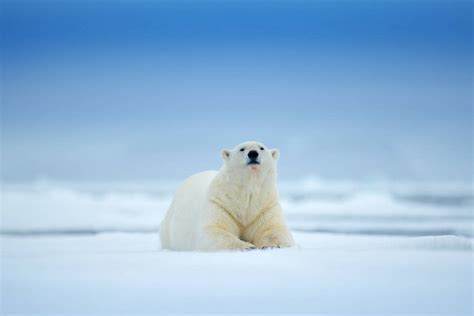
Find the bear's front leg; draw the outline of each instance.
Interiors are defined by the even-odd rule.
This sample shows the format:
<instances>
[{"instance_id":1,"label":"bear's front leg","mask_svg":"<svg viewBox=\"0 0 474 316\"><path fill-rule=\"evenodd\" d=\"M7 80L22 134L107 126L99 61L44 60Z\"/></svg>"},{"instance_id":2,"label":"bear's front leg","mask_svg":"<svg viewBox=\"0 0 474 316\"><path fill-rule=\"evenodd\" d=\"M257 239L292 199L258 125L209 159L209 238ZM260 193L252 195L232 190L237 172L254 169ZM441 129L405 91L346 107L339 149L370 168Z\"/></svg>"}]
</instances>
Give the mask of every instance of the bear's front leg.
<instances>
[{"instance_id":1,"label":"bear's front leg","mask_svg":"<svg viewBox=\"0 0 474 316\"><path fill-rule=\"evenodd\" d=\"M257 248L254 244L244 241L239 238L241 231L241 226L226 212L219 207L213 204L210 204L202 220L202 224L197 243L197 249L205 251L220 250L248 250Z\"/></svg>"},{"instance_id":2,"label":"bear's front leg","mask_svg":"<svg viewBox=\"0 0 474 316\"><path fill-rule=\"evenodd\" d=\"M255 246L262 249L269 248L276 248L291 247L295 245L293 238L285 223L280 205L277 205L264 214L250 227L248 229L246 233L247 237Z\"/></svg>"}]
</instances>

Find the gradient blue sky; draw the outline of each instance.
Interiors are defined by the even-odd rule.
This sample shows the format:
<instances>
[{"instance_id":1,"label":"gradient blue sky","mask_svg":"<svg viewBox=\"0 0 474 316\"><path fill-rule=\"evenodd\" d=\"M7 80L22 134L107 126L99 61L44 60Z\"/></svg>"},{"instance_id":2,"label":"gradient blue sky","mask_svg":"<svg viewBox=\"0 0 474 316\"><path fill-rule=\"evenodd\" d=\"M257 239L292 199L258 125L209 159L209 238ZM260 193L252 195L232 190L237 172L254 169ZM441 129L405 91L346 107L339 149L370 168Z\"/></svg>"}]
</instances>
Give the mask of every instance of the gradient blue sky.
<instances>
[{"instance_id":1,"label":"gradient blue sky","mask_svg":"<svg viewBox=\"0 0 474 316\"><path fill-rule=\"evenodd\" d=\"M376 180L471 180L473 175L472 84L473 58L472 1L207 1L142 2L130 1L1 1L2 124L2 180L7 181L25 181L41 179L109 181L171 178L178 179L204 169L216 169L220 164L219 150L249 139L257 139L281 150L280 173L283 178L297 178L312 175L335 179Z\"/></svg>"}]
</instances>

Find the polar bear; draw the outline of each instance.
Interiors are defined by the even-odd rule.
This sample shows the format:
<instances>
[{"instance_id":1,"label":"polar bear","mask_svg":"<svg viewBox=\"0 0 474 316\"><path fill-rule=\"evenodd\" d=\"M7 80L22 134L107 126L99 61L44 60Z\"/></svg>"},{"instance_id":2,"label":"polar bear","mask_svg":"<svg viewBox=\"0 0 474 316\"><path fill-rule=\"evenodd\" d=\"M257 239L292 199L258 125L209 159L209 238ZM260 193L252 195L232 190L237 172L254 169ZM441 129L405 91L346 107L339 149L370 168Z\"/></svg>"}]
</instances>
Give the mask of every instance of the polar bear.
<instances>
[{"instance_id":1,"label":"polar bear","mask_svg":"<svg viewBox=\"0 0 474 316\"><path fill-rule=\"evenodd\" d=\"M276 166L279 155L278 149L269 149L263 144L254 140L237 145L233 150L222 150L223 165L219 171L207 171L196 174L188 178L178 189L160 228L160 233L162 248L174 250L192 250L205 251L228 250L281 247L290 247L294 245L294 240L285 222L279 201L277 187L277 170Z\"/></svg>"}]
</instances>

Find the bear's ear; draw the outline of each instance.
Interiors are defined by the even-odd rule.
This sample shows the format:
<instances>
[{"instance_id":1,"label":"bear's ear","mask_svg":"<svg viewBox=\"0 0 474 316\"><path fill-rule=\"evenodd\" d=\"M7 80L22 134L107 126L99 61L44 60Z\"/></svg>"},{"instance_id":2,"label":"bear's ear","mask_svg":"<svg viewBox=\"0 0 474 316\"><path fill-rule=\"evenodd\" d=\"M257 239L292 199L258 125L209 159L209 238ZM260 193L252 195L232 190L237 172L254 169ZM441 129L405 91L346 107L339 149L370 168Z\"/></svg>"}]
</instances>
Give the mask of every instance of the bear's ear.
<instances>
[{"instance_id":1,"label":"bear's ear","mask_svg":"<svg viewBox=\"0 0 474 316\"><path fill-rule=\"evenodd\" d=\"M270 150L270 152L274 160L278 160L279 156L279 150L277 149L274 149Z\"/></svg>"},{"instance_id":2,"label":"bear's ear","mask_svg":"<svg viewBox=\"0 0 474 316\"><path fill-rule=\"evenodd\" d=\"M224 160L228 160L230 157L230 151L226 149L224 149L221 151L221 155Z\"/></svg>"}]
</instances>

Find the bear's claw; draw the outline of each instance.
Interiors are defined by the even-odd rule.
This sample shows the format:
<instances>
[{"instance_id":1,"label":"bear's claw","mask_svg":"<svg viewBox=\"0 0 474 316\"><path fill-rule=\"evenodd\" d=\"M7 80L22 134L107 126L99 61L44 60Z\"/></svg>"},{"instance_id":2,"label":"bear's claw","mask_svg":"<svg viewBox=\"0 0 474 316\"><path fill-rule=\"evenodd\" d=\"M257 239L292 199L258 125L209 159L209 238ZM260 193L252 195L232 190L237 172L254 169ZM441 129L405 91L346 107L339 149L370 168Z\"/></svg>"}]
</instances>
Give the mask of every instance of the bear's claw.
<instances>
[{"instance_id":1,"label":"bear's claw","mask_svg":"<svg viewBox=\"0 0 474 316\"><path fill-rule=\"evenodd\" d=\"M259 249L265 250L269 249L282 248L278 245L274 246L264 246Z\"/></svg>"},{"instance_id":2,"label":"bear's claw","mask_svg":"<svg viewBox=\"0 0 474 316\"><path fill-rule=\"evenodd\" d=\"M257 247L253 246L249 247L248 247L241 249L244 251L248 251L257 249Z\"/></svg>"}]
</instances>

